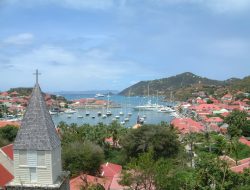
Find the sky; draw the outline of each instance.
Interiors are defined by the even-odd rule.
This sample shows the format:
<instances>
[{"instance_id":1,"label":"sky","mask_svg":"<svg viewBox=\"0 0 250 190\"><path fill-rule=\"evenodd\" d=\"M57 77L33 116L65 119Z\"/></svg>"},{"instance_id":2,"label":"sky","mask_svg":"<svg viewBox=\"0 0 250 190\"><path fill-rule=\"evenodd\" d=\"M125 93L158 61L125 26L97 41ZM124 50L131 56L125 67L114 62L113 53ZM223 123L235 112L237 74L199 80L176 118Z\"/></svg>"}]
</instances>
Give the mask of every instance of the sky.
<instances>
[{"instance_id":1,"label":"sky","mask_svg":"<svg viewBox=\"0 0 250 190\"><path fill-rule=\"evenodd\" d=\"M102 90L106 89L121 90L142 80L149 80L167 77L186 72L192 72L198 75L214 79L223 80L233 77L242 78L250 74L250 0L34 0L0 0L0 91L15 87L30 87L34 85L35 81L34 73L37 68L41 72L39 83L44 91L69 91Z\"/></svg>"}]
</instances>

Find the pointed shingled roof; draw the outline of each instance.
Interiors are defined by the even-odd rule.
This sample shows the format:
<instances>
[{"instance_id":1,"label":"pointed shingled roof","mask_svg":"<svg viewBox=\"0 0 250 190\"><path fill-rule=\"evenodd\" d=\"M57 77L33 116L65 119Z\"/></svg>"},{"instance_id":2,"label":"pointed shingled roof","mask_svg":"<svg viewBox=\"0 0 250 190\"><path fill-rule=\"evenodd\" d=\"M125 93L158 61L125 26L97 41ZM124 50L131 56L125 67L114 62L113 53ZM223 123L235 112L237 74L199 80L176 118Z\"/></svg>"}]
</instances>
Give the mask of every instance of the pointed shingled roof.
<instances>
[{"instance_id":1,"label":"pointed shingled roof","mask_svg":"<svg viewBox=\"0 0 250 190\"><path fill-rule=\"evenodd\" d=\"M14 143L14 150L51 150L61 145L61 143L53 122L48 110L41 91L40 87L37 82L33 89L31 97L26 111L19 130Z\"/></svg>"}]
</instances>

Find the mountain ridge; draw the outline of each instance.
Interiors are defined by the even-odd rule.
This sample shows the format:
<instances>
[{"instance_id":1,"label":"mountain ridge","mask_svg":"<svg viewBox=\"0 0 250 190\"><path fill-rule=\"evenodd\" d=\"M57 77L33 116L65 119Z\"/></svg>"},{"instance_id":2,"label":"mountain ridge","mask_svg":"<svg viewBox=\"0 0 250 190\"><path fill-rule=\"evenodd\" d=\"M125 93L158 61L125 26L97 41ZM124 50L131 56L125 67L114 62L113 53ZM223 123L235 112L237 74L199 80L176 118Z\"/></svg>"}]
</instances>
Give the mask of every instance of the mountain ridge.
<instances>
[{"instance_id":1,"label":"mountain ridge","mask_svg":"<svg viewBox=\"0 0 250 190\"><path fill-rule=\"evenodd\" d=\"M171 93L181 100L185 99L193 93L201 91L205 91L208 94L213 94L218 91L219 95L231 90L239 89L244 90L250 90L249 85L250 87L250 76L241 79L237 78L232 78L225 80L216 80L203 77L196 75L190 72L185 72L177 75L159 79L145 81L141 81L133 85L126 88L119 93L121 95L129 95L133 96L138 95L148 95L148 85L149 87L149 95L156 95L157 91L161 95L167 96ZM185 93L182 96L181 92ZM244 81L244 84L241 82ZM248 78L249 77L249 81Z\"/></svg>"}]
</instances>

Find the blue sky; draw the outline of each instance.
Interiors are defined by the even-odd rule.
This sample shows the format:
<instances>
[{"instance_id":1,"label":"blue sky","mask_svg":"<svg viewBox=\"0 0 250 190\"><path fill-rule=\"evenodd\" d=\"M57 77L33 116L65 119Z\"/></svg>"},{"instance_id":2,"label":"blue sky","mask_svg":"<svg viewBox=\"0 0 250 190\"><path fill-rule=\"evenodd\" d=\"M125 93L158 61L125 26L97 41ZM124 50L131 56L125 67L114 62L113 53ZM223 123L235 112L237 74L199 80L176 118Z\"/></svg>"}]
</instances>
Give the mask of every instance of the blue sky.
<instances>
[{"instance_id":1,"label":"blue sky","mask_svg":"<svg viewBox=\"0 0 250 190\"><path fill-rule=\"evenodd\" d=\"M244 0L34 0L0 0L0 90L6 90L12 87L25 86L30 86L34 85L35 77L31 74L38 68L42 74L40 78L40 83L44 91L110 89L120 90L142 80L148 80L172 76L187 71L210 78L222 80L233 77L242 77L250 75L250 0Z\"/></svg>"}]
</instances>

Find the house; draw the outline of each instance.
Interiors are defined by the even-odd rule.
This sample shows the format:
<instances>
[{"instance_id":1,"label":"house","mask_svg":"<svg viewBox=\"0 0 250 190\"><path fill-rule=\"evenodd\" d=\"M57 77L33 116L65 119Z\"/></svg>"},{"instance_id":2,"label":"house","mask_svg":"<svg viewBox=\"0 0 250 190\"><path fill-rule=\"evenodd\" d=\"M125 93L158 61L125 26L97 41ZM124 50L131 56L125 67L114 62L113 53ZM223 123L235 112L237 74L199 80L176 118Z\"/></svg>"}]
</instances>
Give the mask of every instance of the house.
<instances>
[{"instance_id":1,"label":"house","mask_svg":"<svg viewBox=\"0 0 250 190\"><path fill-rule=\"evenodd\" d=\"M194 133L200 133L204 131L205 130L204 126L200 124L201 123L195 121L190 118L176 118L172 120L171 123L181 134Z\"/></svg>"},{"instance_id":2,"label":"house","mask_svg":"<svg viewBox=\"0 0 250 190\"><path fill-rule=\"evenodd\" d=\"M19 122L11 121L3 120L1 121L0 122L0 128L4 127L8 125L10 125L18 127L20 126L20 123Z\"/></svg>"},{"instance_id":3,"label":"house","mask_svg":"<svg viewBox=\"0 0 250 190\"><path fill-rule=\"evenodd\" d=\"M250 141L245 138L246 137L242 137L239 139L239 143L240 141L241 143L246 145L250 147Z\"/></svg>"},{"instance_id":4,"label":"house","mask_svg":"<svg viewBox=\"0 0 250 190\"><path fill-rule=\"evenodd\" d=\"M109 188L110 181L106 180L108 179L93 176L85 174L82 174L70 180L70 190L80 190L87 186L100 184L101 185L106 189L104 190L108 190Z\"/></svg>"},{"instance_id":5,"label":"house","mask_svg":"<svg viewBox=\"0 0 250 190\"><path fill-rule=\"evenodd\" d=\"M81 190L81 188L87 185L94 185L98 184L102 185L105 189L106 190L121 190L125 188L119 184L121 177L120 175L122 170L122 166L115 164L107 162L107 163L101 165L100 167L100 171L101 175L99 176L98 177L85 174L82 174L70 180L70 190Z\"/></svg>"},{"instance_id":6,"label":"house","mask_svg":"<svg viewBox=\"0 0 250 190\"><path fill-rule=\"evenodd\" d=\"M238 161L237 163L239 164L237 165L235 160L229 157L229 156L224 155L219 157L220 159L225 161L225 163L226 161L228 165L230 169L230 170L236 173L243 173L245 169L249 169L250 167L250 158L246 158Z\"/></svg>"},{"instance_id":7,"label":"house","mask_svg":"<svg viewBox=\"0 0 250 190\"><path fill-rule=\"evenodd\" d=\"M205 122L211 124L219 125L223 123L223 119L222 119L219 117L211 117L206 119L205 118Z\"/></svg>"},{"instance_id":8,"label":"house","mask_svg":"<svg viewBox=\"0 0 250 190\"><path fill-rule=\"evenodd\" d=\"M233 100L233 96L232 95L228 93L229 94L225 94L221 99L223 103L229 103Z\"/></svg>"}]
</instances>

